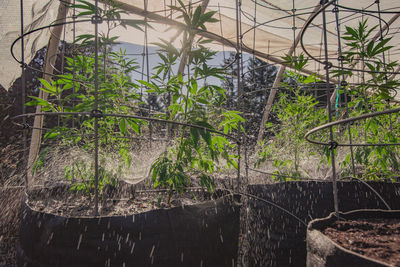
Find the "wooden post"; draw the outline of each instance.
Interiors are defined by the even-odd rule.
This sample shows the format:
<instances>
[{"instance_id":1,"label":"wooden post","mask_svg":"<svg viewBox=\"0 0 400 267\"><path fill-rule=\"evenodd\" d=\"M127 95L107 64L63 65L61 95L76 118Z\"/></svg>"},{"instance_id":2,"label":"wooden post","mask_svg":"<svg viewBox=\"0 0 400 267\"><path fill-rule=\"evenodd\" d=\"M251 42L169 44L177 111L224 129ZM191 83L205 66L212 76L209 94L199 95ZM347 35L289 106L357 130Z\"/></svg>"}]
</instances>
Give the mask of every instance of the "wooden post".
<instances>
[{"instance_id":1,"label":"wooden post","mask_svg":"<svg viewBox=\"0 0 400 267\"><path fill-rule=\"evenodd\" d=\"M285 65L281 65L281 66L277 74L272 87L266 104L261 122L258 136L257 141L259 144L262 140L265 132L265 124L267 123L269 115L273 105L273 102L275 98L279 84L286 67ZM292 55L296 47L300 41L302 30L297 36L291 48L289 49L288 54L289 56ZM320 9L321 5L317 5L312 12L309 17L308 21L314 14L316 12ZM305 24L303 25L306 25L306 21Z\"/></svg>"},{"instance_id":2,"label":"wooden post","mask_svg":"<svg viewBox=\"0 0 400 267\"><path fill-rule=\"evenodd\" d=\"M57 57L57 53L63 28L63 25L50 28L51 33L48 44L46 54L43 70L44 71L43 78L50 83L51 75L53 72L53 67L55 63ZM32 174L33 168L39 152L42 138L42 130L43 126L44 116L35 116L34 121L31 140L30 145L28 161L28 186L32 184ZM57 18L57 22L60 23L65 22L66 17L70 0L65 0L60 3L58 11ZM41 99L47 100L48 96L48 93L40 90L39 95ZM41 110L41 106L36 106L36 113L40 113L42 109Z\"/></svg>"},{"instance_id":3,"label":"wooden post","mask_svg":"<svg viewBox=\"0 0 400 267\"><path fill-rule=\"evenodd\" d=\"M190 52L193 41L193 37L187 41L187 44L183 44L182 50L183 49L180 63L178 68L178 72L177 73L182 75L184 74L184 70L186 65L189 52ZM203 0L202 2L202 6L201 15L203 15L208 5L209 1L210 0ZM172 136L171 124L167 124L166 135L168 139L168 136ZM180 28L177 33L172 39L174 40L183 32L183 28ZM167 112L169 113L168 106L167 108Z\"/></svg>"},{"instance_id":4,"label":"wooden post","mask_svg":"<svg viewBox=\"0 0 400 267\"><path fill-rule=\"evenodd\" d=\"M190 38L186 47L184 47L184 49L182 53L182 56L178 70L178 74L183 74L184 72L184 68L187 62L188 53L189 53L193 42L193 38ZM201 15L203 15L208 5L209 1L210 0L203 0L202 2L202 6Z\"/></svg>"},{"instance_id":5,"label":"wooden post","mask_svg":"<svg viewBox=\"0 0 400 267\"><path fill-rule=\"evenodd\" d=\"M147 16L147 18L155 21L169 25L173 25L180 28L184 28L185 24L169 18L163 16L156 13L148 12L131 4L126 3L118 0L114 0L115 3L121 5L120 8L131 13L142 16ZM237 47L236 43L230 41L222 36L205 31L199 31L198 35L215 41L219 43L228 47L236 48ZM243 52L253 54L258 57L262 59L270 61L277 64L285 64L284 60L262 52L246 47L242 47ZM314 74L314 71L306 70L301 71L306 74Z\"/></svg>"}]
</instances>

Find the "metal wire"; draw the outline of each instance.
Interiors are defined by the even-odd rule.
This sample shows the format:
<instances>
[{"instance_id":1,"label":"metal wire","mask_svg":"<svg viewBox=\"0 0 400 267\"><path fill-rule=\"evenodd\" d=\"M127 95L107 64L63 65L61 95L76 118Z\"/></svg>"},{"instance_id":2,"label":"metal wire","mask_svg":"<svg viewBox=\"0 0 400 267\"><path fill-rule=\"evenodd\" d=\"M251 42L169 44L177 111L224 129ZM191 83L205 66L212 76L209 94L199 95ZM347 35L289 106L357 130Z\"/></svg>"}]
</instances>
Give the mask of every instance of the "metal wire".
<instances>
[{"instance_id":1,"label":"metal wire","mask_svg":"<svg viewBox=\"0 0 400 267\"><path fill-rule=\"evenodd\" d=\"M99 215L98 209L99 193L99 157L98 159L99 149L98 131L99 127L98 122L99 117L95 116L94 129L94 139L95 137L94 143L95 149L94 153L95 185L95 206L94 215L97 216ZM98 40L99 36L98 31L98 25L97 21L95 21L98 17L98 0L95 0L95 17L94 21L95 33L95 41L94 45L95 49L94 54L95 52L95 66L94 83L95 87L94 96L94 111L98 110L98 90L99 92L98 69Z\"/></svg>"},{"instance_id":2,"label":"metal wire","mask_svg":"<svg viewBox=\"0 0 400 267\"><path fill-rule=\"evenodd\" d=\"M329 66L330 62L328 60L328 46L326 26L326 19L325 8L323 7L321 8L322 12L323 29L324 49L325 60L324 62L325 68L326 84L326 88L328 112L328 119L330 123L332 121L332 117L330 101L330 95L331 97L330 88L330 83ZM333 188L334 208L336 215L338 214L339 210L338 196L336 178L335 150L332 145L330 148L330 157L332 172L332 184ZM329 125L329 137L331 144L334 140L333 131L333 127ZM321 1L321 3L326 3L326 1Z\"/></svg>"},{"instance_id":3,"label":"metal wire","mask_svg":"<svg viewBox=\"0 0 400 267\"><path fill-rule=\"evenodd\" d=\"M323 61L311 54L304 43L305 38L304 37L305 34L307 30L311 24L315 19L318 16L322 13L325 12L326 8L332 5L337 1L335 0L331 0L321 7L321 9L314 14L311 18L304 26L301 33L301 40L300 42L303 50L307 55L309 57L313 60L319 62L324 65L325 65L325 60ZM376 71L359 69L347 67L342 67L343 68L342 69L347 70L355 72L366 73L385 74L390 75L399 74L399 72L398 71L394 72L382 71ZM389 26L387 22L378 16L374 15L370 13L367 13L368 16L370 16L374 17L385 24L385 28L389 31ZM331 61L330 63L330 68L332 68L341 69L341 67L336 65L334 65Z\"/></svg>"},{"instance_id":4,"label":"metal wire","mask_svg":"<svg viewBox=\"0 0 400 267\"><path fill-rule=\"evenodd\" d=\"M217 130L193 124L186 123L175 121L161 119L152 117L148 117L133 115L121 114L117 114L101 113L100 117L105 117L109 116L112 117L131 118L144 120L149 121L161 122L168 123L176 125L191 127L218 134L222 136L226 137L230 139L236 143L241 143L235 136L229 135ZM24 116L28 117L45 115L48 116L93 116L93 112L42 112L38 113L28 113L21 115L14 116L12 119L20 118Z\"/></svg>"},{"instance_id":5,"label":"metal wire","mask_svg":"<svg viewBox=\"0 0 400 267\"><path fill-rule=\"evenodd\" d=\"M397 108L393 109L365 114L355 117L339 120L322 125L315 128L306 133L305 138L305 139L311 143L321 145L327 146L331 146L332 144L330 141L329 143L317 141L310 139L310 135L311 135L322 130L336 125L340 125L357 121L378 116L382 115L395 113L400 112L400 108ZM357 144L357 143L350 144L346 144L338 143L335 141L335 146L396 146L400 145L400 143L375 143L377 144L361 143Z\"/></svg>"},{"instance_id":6,"label":"metal wire","mask_svg":"<svg viewBox=\"0 0 400 267\"><path fill-rule=\"evenodd\" d=\"M242 9L240 0L236 0L236 43L223 37L222 22L220 22L221 34L219 35L200 29L199 33L205 33L218 37L224 47L227 43L236 49L237 57L229 64L225 68L227 69L236 63L238 74L236 77L238 94L238 108L241 108L240 103L243 97L255 92L241 93L244 75L253 70L253 82L252 86L256 86L254 71L259 68L263 68L266 66L261 66L245 72L244 70L243 53L244 49L251 52L254 61L257 50L255 46L256 29L263 26L285 29L291 29L288 27L278 27L270 24L289 18L293 18L292 27L294 38L296 34L296 18L302 19L302 15L311 14L307 11L312 7L308 7L301 9L296 9L294 0L292 4L292 10L285 10L265 1L262 5L254 0L254 25L242 33L242 16L251 19L251 15ZM352 12L352 15L345 17L354 19L354 15L360 14L374 17L378 19L381 31L381 38L389 33L389 26L387 22L381 18L381 14L393 14L399 11L381 11L378 3L378 11L368 10L358 10L343 6L338 4L338 0L333 0L329 2L324 0L325 4L304 27L301 33L301 44L307 55L317 63L325 65L326 69L325 77L326 81L326 95L328 98L328 108L331 91L329 81L332 81L329 76L328 65L343 71L341 81L345 80L343 72L351 68L344 67L342 61L337 66L328 62L333 59L328 56L327 33L333 34L327 30L327 24L336 22L336 34L338 38L338 52L339 58L342 54L341 47L340 26L340 22L345 22L344 18L339 19L339 12ZM196 125L148 117L123 114L103 114L98 111L98 92L99 88L98 65L98 24L94 22L95 32L95 80L94 84L95 90L94 94L95 100L94 108L93 112L78 112L74 113L64 112L56 113L46 112L25 114L25 106L23 105L23 114L15 117L24 119L22 125L25 128L27 117L43 115L52 116L93 116L95 120L95 131L94 135L95 141L95 164L96 194L98 190L98 120L108 116L113 117L142 119L147 121L162 122L170 124L193 127L224 136L236 143L238 152L238 171L237 175L238 183L240 182L241 151L242 145L246 145L239 134L235 137L216 130ZM353 155L353 146L391 146L400 145L400 143L358 144L352 144L351 129L350 123L356 121L381 115L399 112L400 108L367 114L352 118L348 118L332 122L330 108L328 112L329 118L329 123L320 126L313 129L306 134L305 139L312 143L331 147L332 166L334 175L332 180L335 180L335 156L333 152L337 146L349 146L351 151L353 174L355 177L355 171ZM60 23L54 22L50 25L38 28L25 33L23 27L23 0L21 0L21 36L15 40L11 47L11 53L13 57L17 62L21 63L22 73L23 103L25 100L25 69L35 69L26 65L24 61L24 37L32 33L49 28L73 23L75 31L75 24L92 21L92 19L82 20L77 20L74 14L73 20ZM324 57L313 56L308 52L303 43L304 34L310 26L322 29L324 43ZM288 16L284 16L261 23L257 22L257 6L279 10L288 14ZM349 144L339 144L334 139L332 128L333 126L348 123L349 139ZM328 127L330 131L330 142L321 142L309 139L311 135ZM146 80L150 82L149 57L147 38L147 26L145 26L145 44L143 56L143 64L146 56ZM325 12L327 7L332 5L338 9L335 20L330 22L326 21ZM243 40L246 34L253 31L253 43L252 48L246 46ZM21 59L17 59L13 51L14 47L19 40L21 40ZM248 177L248 170L262 172L248 167L247 146L245 146L245 165L246 177ZM362 70L352 69L350 70L373 73L382 73L394 75L400 73L400 71L390 72L374 72ZM164 6L164 10L156 11L150 13L163 12L166 18L169 10L171 19L173 14L172 9L167 10ZM323 24L314 24L313 19L322 14L323 20ZM345 103L346 114L348 114L346 87L344 85ZM98 196L96 195L96 200L95 215L98 215ZM299 177L293 177L271 173L271 175L282 176L290 178L299 179ZM97 9L98 5L98 0L95 1L96 8L95 17L98 15ZM144 9L147 13L147 0L144 0ZM337 199L335 199L335 211L338 211ZM386 24L386 33L384 34L382 24ZM75 70L72 81L84 83L75 79ZM384 64L386 64L385 54L383 53ZM141 74L144 75L144 63ZM222 6L218 5L219 12ZM270 58L269 53L265 58ZM222 8L234 8L225 6ZM48 74L54 77L57 75ZM300 10L305 11L300 14ZM321 43L321 53L322 51L322 41ZM186 27L181 25L177 27ZM147 22L147 15L145 19ZM294 54L296 57L296 50ZM149 111L151 111L150 104Z\"/></svg>"},{"instance_id":7,"label":"metal wire","mask_svg":"<svg viewBox=\"0 0 400 267\"><path fill-rule=\"evenodd\" d=\"M350 176L348 177L344 177L346 178L350 178L355 180L363 184L369 188L377 197L378 195L378 197L386 207L389 210L391 210L391 207L389 205L379 193L371 186L366 182L361 179L358 178L354 176Z\"/></svg>"},{"instance_id":8,"label":"metal wire","mask_svg":"<svg viewBox=\"0 0 400 267\"><path fill-rule=\"evenodd\" d=\"M349 10L349 11L359 13L366 13L383 14L396 14L400 13L400 8L400 7L390 7L393 8L399 8L398 10L387 11L377 10L359 9L353 8L341 5L337 5L337 7L338 7ZM379 1L375 1L375 3L380 1L378 0Z\"/></svg>"},{"instance_id":9,"label":"metal wire","mask_svg":"<svg viewBox=\"0 0 400 267\"><path fill-rule=\"evenodd\" d=\"M339 17L339 8L335 13L336 27L337 31L338 47L338 58L343 58L342 50L341 45L341 37ZM346 87L347 82L345 83L343 87L342 84L339 78L339 83L338 85L342 87L344 93L345 105L345 111L346 111L345 115L348 116L349 112L348 107L347 86ZM353 146L350 146L350 151L351 159L352 170L353 176L356 176L354 157L354 155ZM345 76L343 68L343 62L342 59L339 63L340 68L341 72L341 77L340 77L342 81L345 81ZM352 144L352 139L351 126L352 125L348 124L348 128L349 142L350 145ZM339 0L336 1L337 4ZM330 103L327 104L330 105ZM339 95L339 90L338 93Z\"/></svg>"}]
</instances>

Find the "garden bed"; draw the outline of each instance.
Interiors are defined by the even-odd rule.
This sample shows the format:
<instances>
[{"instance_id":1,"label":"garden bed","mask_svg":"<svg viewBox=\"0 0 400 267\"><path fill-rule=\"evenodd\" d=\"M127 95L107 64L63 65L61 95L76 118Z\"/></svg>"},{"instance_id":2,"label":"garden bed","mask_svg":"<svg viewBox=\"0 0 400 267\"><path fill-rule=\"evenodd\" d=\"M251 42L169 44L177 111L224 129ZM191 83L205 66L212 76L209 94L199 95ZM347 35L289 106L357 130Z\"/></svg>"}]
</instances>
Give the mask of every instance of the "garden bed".
<instances>
[{"instance_id":1,"label":"garden bed","mask_svg":"<svg viewBox=\"0 0 400 267\"><path fill-rule=\"evenodd\" d=\"M337 221L323 230L323 233L335 242L347 249L368 257L397 266L400 266L400 219L358 219L360 220Z\"/></svg>"},{"instance_id":2,"label":"garden bed","mask_svg":"<svg viewBox=\"0 0 400 267\"><path fill-rule=\"evenodd\" d=\"M328 217L311 221L308 226L307 233L307 266L399 266L400 262L399 246L400 230L400 210L395 210L391 211L385 210L356 210L345 213L339 212L339 218L332 212Z\"/></svg>"},{"instance_id":3,"label":"garden bed","mask_svg":"<svg viewBox=\"0 0 400 267\"><path fill-rule=\"evenodd\" d=\"M177 207L183 207L189 205L194 205L220 197L224 192L218 191L213 195L201 189L194 189L181 194L173 193L168 204L168 193L162 190L158 191L157 190L143 191L132 193L117 193L111 197L107 197L103 200L99 200L99 216L117 216L132 215L159 209L167 209ZM26 201L29 207L36 211L41 212L55 214L67 217L82 217L93 216L94 212L94 197L81 192L74 192L65 187L60 188L52 189L50 194L48 190L40 190L30 194L30 198Z\"/></svg>"},{"instance_id":4,"label":"garden bed","mask_svg":"<svg viewBox=\"0 0 400 267\"><path fill-rule=\"evenodd\" d=\"M18 256L19 266L68 266L198 266L231 266L236 262L238 246L239 226L239 212L240 208L238 198L229 194L217 195L215 199L199 190L197 201L191 200L190 204L188 195L182 198L173 197L169 206L162 202L155 202L158 198L159 194L150 193L141 198L138 193L136 198L118 203L111 199L108 207L100 210L102 216L88 216L93 213L88 204L83 205L84 198L78 194L79 204L74 207L82 206L81 216L71 216L80 212L75 209L69 209L62 206L57 191L43 191L36 194L34 198L24 202L22 209L22 217L20 239L21 246ZM120 212L127 207L130 201L131 211ZM57 207L61 209L61 215L57 213ZM39 201L41 194L45 200ZM111 208L113 205L120 208ZM52 210L53 213L46 212Z\"/></svg>"},{"instance_id":5,"label":"garden bed","mask_svg":"<svg viewBox=\"0 0 400 267\"><path fill-rule=\"evenodd\" d=\"M248 260L248 266L306 266L307 251L306 240L307 227L285 212L269 204L250 198L248 216L249 220L248 239L250 249L247 254ZM273 202L299 218L306 223L315 218L322 218L329 215L333 208L332 182L304 181L297 182L287 182L268 185L252 185L248 186L248 192L260 198ZM377 209L385 209L386 207L376 194L368 188L365 184L357 182L338 182L339 208L344 211L348 211L362 208ZM392 209L400 209L398 200L400 183L368 182L368 185L385 198Z\"/></svg>"}]
</instances>

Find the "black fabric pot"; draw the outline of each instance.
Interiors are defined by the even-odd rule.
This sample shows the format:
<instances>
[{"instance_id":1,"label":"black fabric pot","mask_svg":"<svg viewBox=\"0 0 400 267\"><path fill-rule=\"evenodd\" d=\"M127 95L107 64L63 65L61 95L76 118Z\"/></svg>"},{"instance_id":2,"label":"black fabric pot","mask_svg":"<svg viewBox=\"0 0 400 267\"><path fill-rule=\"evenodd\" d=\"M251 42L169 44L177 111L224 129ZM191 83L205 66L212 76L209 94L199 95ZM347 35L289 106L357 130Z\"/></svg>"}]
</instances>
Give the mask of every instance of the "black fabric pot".
<instances>
[{"instance_id":1,"label":"black fabric pot","mask_svg":"<svg viewBox=\"0 0 400 267\"><path fill-rule=\"evenodd\" d=\"M22 218L20 236L20 248L18 258L18 266L47 266L51 267L62 266L74 267L85 266L126 266L231 266L236 261L238 244L239 226L239 211L238 196L228 196L194 205L156 210L128 216L97 217L87 218L65 217L33 210L25 201L22 208Z\"/></svg>"},{"instance_id":2,"label":"black fabric pot","mask_svg":"<svg viewBox=\"0 0 400 267\"><path fill-rule=\"evenodd\" d=\"M248 232L247 238L249 250L247 256L249 266L306 266L306 226L284 212L271 205L249 197ZM266 185L248 185L248 193L275 203L297 216L306 223L315 218L327 217L334 209L333 204L332 184L328 182L308 181L295 181ZM364 184L357 182L338 182L339 204L340 211L348 211L358 209L386 209L381 200ZM400 183L369 182L368 184L374 188L388 203L392 209L400 209L400 201L397 200L400 193Z\"/></svg>"},{"instance_id":3,"label":"black fabric pot","mask_svg":"<svg viewBox=\"0 0 400 267\"><path fill-rule=\"evenodd\" d=\"M310 222L307 229L307 267L317 267L321 266L330 267L339 266L344 267L348 266L353 267L357 266L374 267L393 266L383 262L363 256L363 255L356 253L344 248L333 241L320 231L335 222L337 218L333 212L328 217L321 219L317 219ZM393 211L381 210L356 210L345 213L340 212L339 215L342 219L348 220L353 219L375 219L379 218L392 219L400 219L400 210Z\"/></svg>"}]
</instances>

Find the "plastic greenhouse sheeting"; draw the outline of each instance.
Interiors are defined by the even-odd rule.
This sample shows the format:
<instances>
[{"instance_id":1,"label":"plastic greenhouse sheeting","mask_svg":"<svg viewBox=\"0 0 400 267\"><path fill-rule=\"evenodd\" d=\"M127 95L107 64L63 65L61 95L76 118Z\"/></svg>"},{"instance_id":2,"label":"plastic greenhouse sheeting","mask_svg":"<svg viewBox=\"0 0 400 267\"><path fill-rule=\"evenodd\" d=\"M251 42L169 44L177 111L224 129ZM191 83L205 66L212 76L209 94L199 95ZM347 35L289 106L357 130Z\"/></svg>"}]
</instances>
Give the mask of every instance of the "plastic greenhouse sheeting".
<instances>
[{"instance_id":1,"label":"plastic greenhouse sheeting","mask_svg":"<svg viewBox=\"0 0 400 267\"><path fill-rule=\"evenodd\" d=\"M20 30L21 26L20 19L20 1L16 0L0 0L0 80L0 85L7 89L11 86L15 79L21 75L21 68L18 62L13 59L10 52L10 48L15 39L20 36ZM51 23L56 18L59 1L37 0L23 0L24 10L24 33L34 29ZM23 39L25 43L24 45L25 61L28 62L33 58L37 50L48 44L47 43L50 35L48 30L35 33ZM18 41L15 51L15 55L17 58L21 58L21 45Z\"/></svg>"},{"instance_id":2,"label":"plastic greenhouse sheeting","mask_svg":"<svg viewBox=\"0 0 400 267\"><path fill-rule=\"evenodd\" d=\"M237 44L237 35L242 42L241 47L243 52L254 53L259 57L274 63L282 63L281 57L285 55L293 44L296 36L300 34L302 28L314 10L321 5L319 0L274 1L270 0L224 0L208 0L207 11L213 10L219 12L215 16L220 22L208 24L205 36L216 40L213 44L214 48L220 50L224 49L234 50ZM393 45L400 42L397 32L400 20L396 20L399 15L400 3L395 0L380 1L381 13L377 14L377 4L371 0L361 0L359 1L337 1L348 8L340 8L339 14L341 31L343 34L345 25L355 27L362 18L368 18L368 26L382 25L377 27L373 34L379 36L380 28L384 29L384 35L393 37L389 44ZM122 7L132 13L123 18L136 19L142 19L147 14L151 27L148 32L148 43L158 42L160 38L167 40L177 36L180 30L179 25L182 21L178 17L177 12L170 9L169 5L178 5L177 0L120 0ZM12 41L19 36L20 1L13 0L0 0L0 19L1 23L0 40L0 50L2 63L0 69L0 84L8 88L14 79L20 75L20 66L12 59L9 51ZM23 0L24 8L25 32L51 23L56 17L59 0L45 1ZM322 14L318 14L304 33L303 43L309 53L322 61L324 56ZM326 8L328 51L333 64L338 65L337 57L338 43L335 15L332 4ZM25 41L25 61L29 62L35 52L46 44L50 31L46 29L37 34L26 36ZM111 33L120 36L119 41L144 45L144 33L132 28L129 31L120 26ZM87 33L94 33L94 26L89 22L75 24L76 34ZM307 68L311 71L324 73L323 64L314 60ZM387 56L391 61L399 59L399 48L394 48L392 54ZM71 42L73 25L69 24L66 28L66 40ZM240 30L238 35L236 19L237 17L236 8L237 1L241 12L239 16ZM297 55L303 51L299 42L295 51ZM180 37L174 39L174 46L180 46ZM16 57L20 57L20 47L15 46ZM203 1L191 0L192 4L201 5ZM355 10L366 9L364 15ZM222 47L220 37L225 38ZM385 30L386 26L391 23L389 30ZM187 5L189 0L182 0ZM359 79L355 74L352 79ZM71 14L67 20L72 21Z\"/></svg>"}]
</instances>

